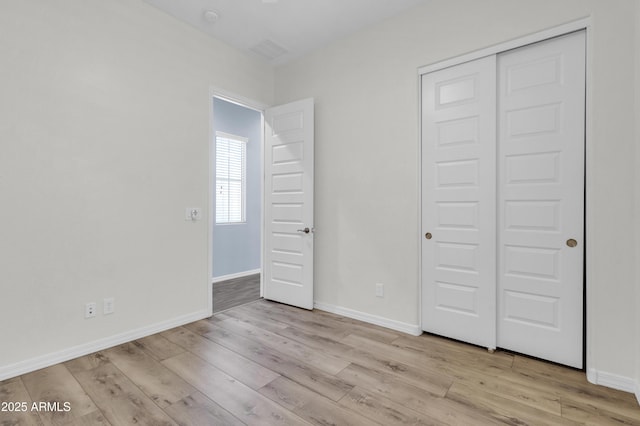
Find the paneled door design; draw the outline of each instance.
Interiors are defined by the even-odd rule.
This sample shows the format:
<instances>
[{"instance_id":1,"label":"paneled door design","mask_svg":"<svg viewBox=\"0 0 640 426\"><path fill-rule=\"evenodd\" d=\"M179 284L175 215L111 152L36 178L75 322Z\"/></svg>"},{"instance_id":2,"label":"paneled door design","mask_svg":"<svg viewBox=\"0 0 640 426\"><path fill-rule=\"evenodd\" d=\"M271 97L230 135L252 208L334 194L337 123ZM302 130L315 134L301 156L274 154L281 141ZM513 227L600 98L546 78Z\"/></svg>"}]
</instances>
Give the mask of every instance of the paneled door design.
<instances>
[{"instance_id":1,"label":"paneled door design","mask_svg":"<svg viewBox=\"0 0 640 426\"><path fill-rule=\"evenodd\" d=\"M490 348L500 347L576 367L583 367L584 170L585 84L585 32L581 31L435 71L422 75L422 326L424 330Z\"/></svg>"},{"instance_id":2,"label":"paneled door design","mask_svg":"<svg viewBox=\"0 0 640 426\"><path fill-rule=\"evenodd\" d=\"M585 57L585 32L579 32L512 51L498 56L499 82L499 185L498 346L576 367L582 367L583 305L584 153Z\"/></svg>"},{"instance_id":3,"label":"paneled door design","mask_svg":"<svg viewBox=\"0 0 640 426\"><path fill-rule=\"evenodd\" d=\"M264 298L307 309L313 309L313 260L314 234L313 230L314 212L313 206L314 174L314 107L313 98L267 109L265 113L265 210L265 250L263 270L264 274Z\"/></svg>"},{"instance_id":4,"label":"paneled door design","mask_svg":"<svg viewBox=\"0 0 640 426\"><path fill-rule=\"evenodd\" d=\"M496 69L495 56L492 56L424 75L422 84L423 144L422 161L426 166L422 177L423 227L423 264L422 322L424 330L495 349L495 312L496 290L495 251L496 146L495 135Z\"/></svg>"}]
</instances>

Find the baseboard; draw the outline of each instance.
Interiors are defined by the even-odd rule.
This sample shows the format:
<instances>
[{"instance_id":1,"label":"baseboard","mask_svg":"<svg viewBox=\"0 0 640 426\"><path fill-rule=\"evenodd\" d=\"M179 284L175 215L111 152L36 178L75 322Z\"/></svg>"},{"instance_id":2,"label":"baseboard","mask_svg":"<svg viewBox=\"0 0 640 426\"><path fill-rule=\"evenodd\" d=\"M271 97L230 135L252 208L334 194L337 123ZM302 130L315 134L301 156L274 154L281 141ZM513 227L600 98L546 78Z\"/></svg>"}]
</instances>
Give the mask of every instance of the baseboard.
<instances>
[{"instance_id":1,"label":"baseboard","mask_svg":"<svg viewBox=\"0 0 640 426\"><path fill-rule=\"evenodd\" d=\"M237 273L216 277L211 277L212 283L215 283L232 279L245 277L248 276L261 273L261 269L255 269L253 270L245 271Z\"/></svg>"},{"instance_id":2,"label":"baseboard","mask_svg":"<svg viewBox=\"0 0 640 426\"><path fill-rule=\"evenodd\" d=\"M346 317L354 319L380 326L412 335L417 336L423 333L420 326L397 321L374 315L346 308L320 302L314 302L314 308Z\"/></svg>"},{"instance_id":3,"label":"baseboard","mask_svg":"<svg viewBox=\"0 0 640 426\"><path fill-rule=\"evenodd\" d=\"M588 381L594 384L600 385L619 390L635 394L640 404L640 398L639 393L640 386L634 379L627 377L600 371L591 368L587 370L587 377Z\"/></svg>"},{"instance_id":4,"label":"baseboard","mask_svg":"<svg viewBox=\"0 0 640 426\"><path fill-rule=\"evenodd\" d=\"M208 310L202 310L193 313L181 316L165 321L136 329L112 336L37 357L5 366L0 367L0 381L4 380L54 365L63 362L141 338L176 327L206 318L210 316Z\"/></svg>"}]
</instances>

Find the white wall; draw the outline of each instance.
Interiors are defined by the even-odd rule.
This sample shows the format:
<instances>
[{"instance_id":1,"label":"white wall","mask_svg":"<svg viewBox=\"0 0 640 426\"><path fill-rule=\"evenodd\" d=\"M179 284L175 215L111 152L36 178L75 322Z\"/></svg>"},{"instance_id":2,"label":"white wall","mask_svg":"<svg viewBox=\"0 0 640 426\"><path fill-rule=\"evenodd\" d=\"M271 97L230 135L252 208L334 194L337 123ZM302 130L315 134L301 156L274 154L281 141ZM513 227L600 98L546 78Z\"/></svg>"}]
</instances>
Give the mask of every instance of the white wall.
<instances>
[{"instance_id":1,"label":"white wall","mask_svg":"<svg viewBox=\"0 0 640 426\"><path fill-rule=\"evenodd\" d=\"M635 106L636 128L636 170L640 167L640 128L640 98L640 2L636 2L636 27L635 38L636 44L635 48L636 58L635 68L636 76L636 101ZM640 226L636 226L636 296L636 319L635 323L637 336L636 341L637 346L636 353L636 396L640 404ZM636 173L636 212L635 217L640 219L640 173Z\"/></svg>"},{"instance_id":2,"label":"white wall","mask_svg":"<svg viewBox=\"0 0 640 426\"><path fill-rule=\"evenodd\" d=\"M184 221L185 207L198 206L208 215L209 89L212 85L267 104L273 101L273 70L138 0L30 0L0 2L0 340L0 379L34 365L131 332L207 314L208 306L208 247L206 219L195 224ZM116 298L116 314L84 320L84 303L111 296Z\"/></svg>"},{"instance_id":3,"label":"white wall","mask_svg":"<svg viewBox=\"0 0 640 426\"><path fill-rule=\"evenodd\" d=\"M635 188L634 107L634 55L634 0L605 1L601 0L521 0L433 0L418 8L345 39L276 71L276 99L278 103L311 96L316 98L316 301L408 324L419 324L418 283L418 103L417 68L425 65L591 15L593 19L589 53L591 138L588 149L588 199L590 215L588 234L588 364L601 383L630 387L635 380L639 336L632 325L636 320L636 258L634 200ZM375 282L386 283L384 299L374 297Z\"/></svg>"}]
</instances>

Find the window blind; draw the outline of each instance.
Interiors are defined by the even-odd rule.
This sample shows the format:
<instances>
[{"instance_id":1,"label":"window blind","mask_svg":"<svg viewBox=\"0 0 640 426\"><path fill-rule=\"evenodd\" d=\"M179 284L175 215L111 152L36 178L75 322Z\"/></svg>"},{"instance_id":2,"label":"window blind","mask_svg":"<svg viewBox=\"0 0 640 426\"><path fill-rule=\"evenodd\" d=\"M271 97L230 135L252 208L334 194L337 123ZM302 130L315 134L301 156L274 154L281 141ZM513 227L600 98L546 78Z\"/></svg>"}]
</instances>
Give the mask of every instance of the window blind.
<instances>
[{"instance_id":1,"label":"window blind","mask_svg":"<svg viewBox=\"0 0 640 426\"><path fill-rule=\"evenodd\" d=\"M216 223L222 224L227 223L241 223L246 222L246 152L247 138L216 132Z\"/></svg>"}]
</instances>

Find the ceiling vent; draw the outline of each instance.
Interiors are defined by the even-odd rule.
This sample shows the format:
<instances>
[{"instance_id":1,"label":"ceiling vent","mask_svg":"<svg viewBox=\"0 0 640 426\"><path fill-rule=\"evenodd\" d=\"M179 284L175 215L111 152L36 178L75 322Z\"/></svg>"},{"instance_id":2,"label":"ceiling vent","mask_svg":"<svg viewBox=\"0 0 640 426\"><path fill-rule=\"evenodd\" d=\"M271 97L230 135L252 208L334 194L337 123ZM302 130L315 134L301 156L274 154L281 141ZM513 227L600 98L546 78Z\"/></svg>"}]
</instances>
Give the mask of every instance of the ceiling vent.
<instances>
[{"instance_id":1,"label":"ceiling vent","mask_svg":"<svg viewBox=\"0 0 640 426\"><path fill-rule=\"evenodd\" d=\"M272 61L289 52L285 48L271 40L266 39L254 46L249 48L249 50L267 60Z\"/></svg>"}]
</instances>

